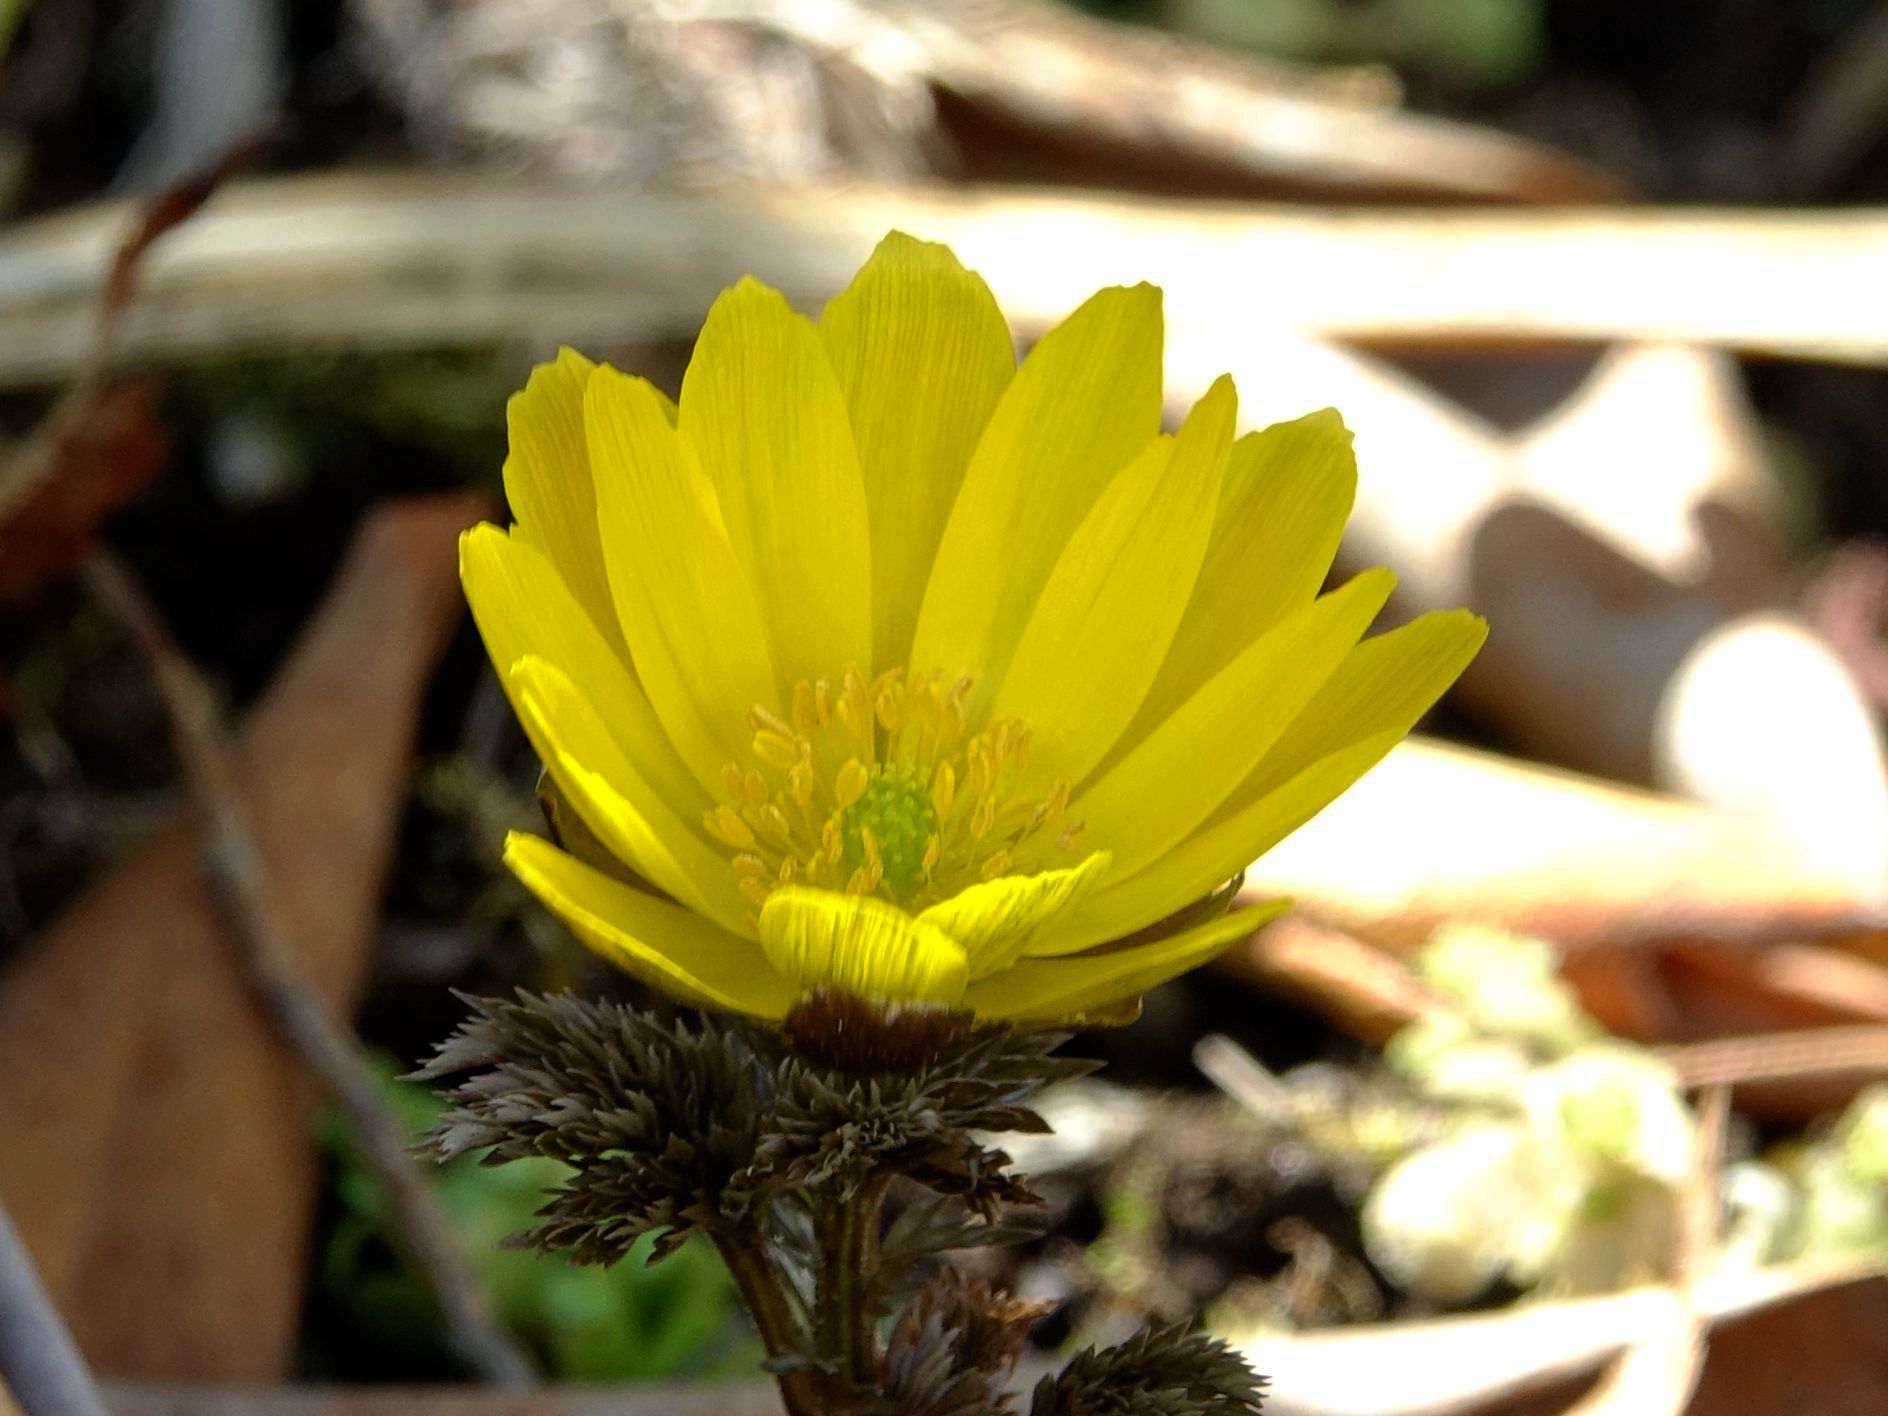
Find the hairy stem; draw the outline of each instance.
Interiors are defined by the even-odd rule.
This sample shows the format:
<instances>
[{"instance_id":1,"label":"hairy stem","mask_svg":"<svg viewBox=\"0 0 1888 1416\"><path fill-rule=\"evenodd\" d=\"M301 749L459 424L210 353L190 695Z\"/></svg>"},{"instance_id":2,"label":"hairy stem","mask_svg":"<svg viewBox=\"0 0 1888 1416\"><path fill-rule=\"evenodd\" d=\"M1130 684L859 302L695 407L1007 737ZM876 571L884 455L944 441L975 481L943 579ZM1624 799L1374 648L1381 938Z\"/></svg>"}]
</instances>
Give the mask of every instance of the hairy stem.
<instances>
[{"instance_id":1,"label":"hairy stem","mask_svg":"<svg viewBox=\"0 0 1888 1416\"><path fill-rule=\"evenodd\" d=\"M714 1241L758 1330L769 1358L790 1361L807 1357L805 1343L777 1271L769 1257L764 1237L751 1232L739 1234L719 1233ZM778 1371L776 1378L788 1416L824 1416L828 1409L820 1372L805 1368Z\"/></svg>"},{"instance_id":2,"label":"hairy stem","mask_svg":"<svg viewBox=\"0 0 1888 1416\"><path fill-rule=\"evenodd\" d=\"M830 1199L821 1216L819 1238L823 1261L817 1300L817 1340L819 1355L846 1376L855 1389L873 1390L879 1378L880 1357L872 1307L872 1291L879 1260L880 1214L890 1177L880 1176L868 1181L849 1197Z\"/></svg>"},{"instance_id":3,"label":"hairy stem","mask_svg":"<svg viewBox=\"0 0 1888 1416\"><path fill-rule=\"evenodd\" d=\"M815 1348L821 1360L850 1377L853 1367L850 1351L853 1329L849 1314L854 1300L854 1279L846 1261L854 1216L852 1204L835 1196L823 1200L815 1215L815 1243L820 1258L814 1297Z\"/></svg>"},{"instance_id":4,"label":"hairy stem","mask_svg":"<svg viewBox=\"0 0 1888 1416\"><path fill-rule=\"evenodd\" d=\"M880 1266L881 1211L892 1176L881 1174L864 1187L853 1203L857 1218L852 1234L851 1270L855 1276L855 1291L851 1316L853 1330L851 1348L854 1361L854 1379L864 1384L876 1383L880 1378L881 1357L873 1307Z\"/></svg>"}]
</instances>

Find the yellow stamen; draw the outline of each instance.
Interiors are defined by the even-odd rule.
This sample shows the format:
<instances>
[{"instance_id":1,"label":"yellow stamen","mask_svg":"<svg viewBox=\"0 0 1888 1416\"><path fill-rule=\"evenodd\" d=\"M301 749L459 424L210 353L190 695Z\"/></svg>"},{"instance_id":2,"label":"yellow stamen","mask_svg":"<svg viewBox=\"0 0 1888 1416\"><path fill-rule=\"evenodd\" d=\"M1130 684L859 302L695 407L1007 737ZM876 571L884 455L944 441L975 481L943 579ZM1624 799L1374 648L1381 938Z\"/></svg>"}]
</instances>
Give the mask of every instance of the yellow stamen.
<instances>
[{"instance_id":1,"label":"yellow stamen","mask_svg":"<svg viewBox=\"0 0 1888 1416\"><path fill-rule=\"evenodd\" d=\"M705 823L709 831L724 844L741 851L751 851L756 843L753 832L732 807L723 804L707 814Z\"/></svg>"},{"instance_id":2,"label":"yellow stamen","mask_svg":"<svg viewBox=\"0 0 1888 1416\"><path fill-rule=\"evenodd\" d=\"M948 818L955 799L956 783L954 770L949 762L939 764L934 774L931 789L931 797L934 811L940 820Z\"/></svg>"},{"instance_id":3,"label":"yellow stamen","mask_svg":"<svg viewBox=\"0 0 1888 1416\"><path fill-rule=\"evenodd\" d=\"M706 816L707 831L730 849L741 894L757 904L780 885L798 882L881 897L913 909L999 875L1053 867L1053 854L1073 837L1073 828L1061 829L1070 794L1066 781L1023 791L1031 734L1023 723L1001 719L970 735L964 725L971 680L889 670L869 680L853 665L834 678L797 681L785 699L788 720L760 705L748 712L753 764L729 764L720 776L727 799Z\"/></svg>"},{"instance_id":4,"label":"yellow stamen","mask_svg":"<svg viewBox=\"0 0 1888 1416\"><path fill-rule=\"evenodd\" d=\"M763 730L756 733L753 740L753 750L755 755L771 766L783 771L790 769L800 760L800 749L793 736L769 730Z\"/></svg>"},{"instance_id":5,"label":"yellow stamen","mask_svg":"<svg viewBox=\"0 0 1888 1416\"><path fill-rule=\"evenodd\" d=\"M864 765L855 758L848 759L838 772L835 782L835 796L839 806L843 808L851 806L861 798L869 785L869 774Z\"/></svg>"},{"instance_id":6,"label":"yellow stamen","mask_svg":"<svg viewBox=\"0 0 1888 1416\"><path fill-rule=\"evenodd\" d=\"M755 732L770 732L780 737L792 739L795 731L770 710L761 705L755 705L748 712L748 722Z\"/></svg>"},{"instance_id":7,"label":"yellow stamen","mask_svg":"<svg viewBox=\"0 0 1888 1416\"><path fill-rule=\"evenodd\" d=\"M804 679L795 684L792 696L792 712L795 728L801 735L810 737L822 724L822 716L819 711L814 688Z\"/></svg>"}]
</instances>

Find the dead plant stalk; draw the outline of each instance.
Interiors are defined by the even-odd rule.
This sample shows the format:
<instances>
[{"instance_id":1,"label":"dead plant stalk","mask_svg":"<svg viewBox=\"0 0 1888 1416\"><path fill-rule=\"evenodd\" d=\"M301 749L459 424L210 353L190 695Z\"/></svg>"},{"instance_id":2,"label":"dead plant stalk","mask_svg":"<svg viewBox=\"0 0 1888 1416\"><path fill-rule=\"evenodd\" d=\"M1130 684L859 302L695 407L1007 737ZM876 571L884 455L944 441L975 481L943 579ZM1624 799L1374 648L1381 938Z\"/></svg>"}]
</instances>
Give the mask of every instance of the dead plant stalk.
<instances>
[{"instance_id":1,"label":"dead plant stalk","mask_svg":"<svg viewBox=\"0 0 1888 1416\"><path fill-rule=\"evenodd\" d=\"M163 619L129 567L109 549L98 545L83 560L79 573L91 597L128 636L148 668L167 713L186 784L206 832L204 860L211 891L227 920L247 983L285 1041L344 1113L363 1160L388 1192L401 1239L430 1282L454 1350L487 1381L511 1389L529 1388L536 1381L529 1361L496 1321L395 1120L379 1098L372 1073L350 1033L303 976L293 936L274 900L265 860L250 824L227 728L208 683L174 643Z\"/></svg>"}]
</instances>

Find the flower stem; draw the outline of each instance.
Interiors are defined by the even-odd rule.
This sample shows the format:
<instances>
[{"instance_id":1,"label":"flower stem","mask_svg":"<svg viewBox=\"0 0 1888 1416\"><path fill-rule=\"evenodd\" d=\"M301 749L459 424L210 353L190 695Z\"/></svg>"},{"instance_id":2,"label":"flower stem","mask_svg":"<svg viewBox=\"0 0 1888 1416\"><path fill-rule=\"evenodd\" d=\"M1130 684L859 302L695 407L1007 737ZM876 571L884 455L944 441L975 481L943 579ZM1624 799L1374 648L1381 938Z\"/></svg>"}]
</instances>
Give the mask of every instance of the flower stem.
<instances>
[{"instance_id":1,"label":"flower stem","mask_svg":"<svg viewBox=\"0 0 1888 1416\"><path fill-rule=\"evenodd\" d=\"M857 1285L852 1313L853 1329L852 1351L855 1363L854 1378L864 1384L876 1384L881 1378L881 1356L873 1307L874 1291L880 1279L881 1211L892 1176L880 1175L868 1184L854 1202L858 1217L853 1234L852 1268Z\"/></svg>"},{"instance_id":2,"label":"flower stem","mask_svg":"<svg viewBox=\"0 0 1888 1416\"><path fill-rule=\"evenodd\" d=\"M871 1298L879 1262L880 1213L890 1177L878 1175L862 1185L852 1195L831 1200L820 1221L820 1246L824 1259L818 1292L817 1341L820 1356L845 1375L856 1389L872 1390L879 1379L880 1356Z\"/></svg>"},{"instance_id":3,"label":"flower stem","mask_svg":"<svg viewBox=\"0 0 1888 1416\"><path fill-rule=\"evenodd\" d=\"M714 1236L717 1247L758 1330L768 1356L777 1360L803 1360L808 1356L806 1344L774 1266L768 1255L765 1240L759 1233L722 1233ZM805 1366L778 1371L776 1378L788 1416L825 1416L830 1404L825 1400L820 1373Z\"/></svg>"}]
</instances>

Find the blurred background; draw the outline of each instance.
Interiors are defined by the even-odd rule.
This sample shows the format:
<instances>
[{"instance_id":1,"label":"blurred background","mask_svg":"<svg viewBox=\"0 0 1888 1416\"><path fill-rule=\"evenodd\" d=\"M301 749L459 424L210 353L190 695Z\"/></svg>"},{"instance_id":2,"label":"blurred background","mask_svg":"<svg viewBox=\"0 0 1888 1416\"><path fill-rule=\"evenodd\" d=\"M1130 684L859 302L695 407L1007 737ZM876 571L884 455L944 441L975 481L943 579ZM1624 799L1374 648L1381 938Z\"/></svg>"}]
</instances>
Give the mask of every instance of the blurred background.
<instances>
[{"instance_id":1,"label":"blurred background","mask_svg":"<svg viewBox=\"0 0 1888 1416\"><path fill-rule=\"evenodd\" d=\"M1078 1042L1109 1066L1050 1100L1057 1133L1016 1149L1050 1199L1045 1237L971 1260L1053 1308L1035 1335L1042 1354L1195 1316L1249 1349L1284 1414L1888 1411L1888 784L1879 743L1888 659L1888 3L1843 0L0 0L0 1198L62 1319L119 1413L498 1412L476 1394L380 1396L391 1383L645 1383L644 1395L519 1397L505 1412L770 1410L730 1284L709 1251L602 1273L497 1251L557 1168L414 1170L399 1147L435 1104L400 1075L459 1019L452 989L619 989L497 865L504 832L537 823L536 765L460 608L454 537L501 508L505 397L563 342L674 387L715 292L750 271L816 312L891 226L949 243L990 281L1024 346L1099 285L1146 279L1167 290L1169 405L1181 410L1229 370L1249 428L1335 404L1356 433L1360 493L1338 571L1387 562L1400 574L1396 616L1465 602L1491 619L1488 649L1420 736L1247 875L1249 895L1291 893L1299 907L1203 974L1161 989L1136 1025ZM13 1300L0 1264L0 1380Z\"/></svg>"}]
</instances>

